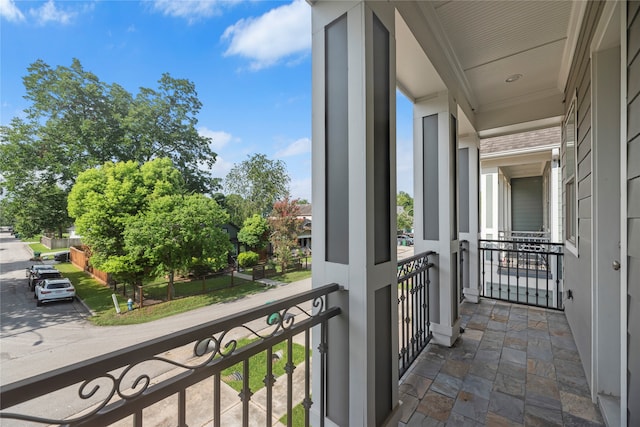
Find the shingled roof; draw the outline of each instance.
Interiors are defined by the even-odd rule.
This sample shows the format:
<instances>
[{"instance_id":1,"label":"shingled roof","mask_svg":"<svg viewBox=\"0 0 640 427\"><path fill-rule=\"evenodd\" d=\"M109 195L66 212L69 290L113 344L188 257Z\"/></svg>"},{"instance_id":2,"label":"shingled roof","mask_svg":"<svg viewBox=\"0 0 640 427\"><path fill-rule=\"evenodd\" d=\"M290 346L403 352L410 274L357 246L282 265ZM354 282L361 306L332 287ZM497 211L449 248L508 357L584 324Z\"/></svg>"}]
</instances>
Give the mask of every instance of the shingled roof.
<instances>
[{"instance_id":1,"label":"shingled roof","mask_svg":"<svg viewBox=\"0 0 640 427\"><path fill-rule=\"evenodd\" d=\"M529 148L549 146L552 145L559 145L561 141L561 127L553 127L551 128L543 129L515 134L483 139L480 142L480 152L481 156L496 153L508 151L516 151Z\"/></svg>"}]
</instances>

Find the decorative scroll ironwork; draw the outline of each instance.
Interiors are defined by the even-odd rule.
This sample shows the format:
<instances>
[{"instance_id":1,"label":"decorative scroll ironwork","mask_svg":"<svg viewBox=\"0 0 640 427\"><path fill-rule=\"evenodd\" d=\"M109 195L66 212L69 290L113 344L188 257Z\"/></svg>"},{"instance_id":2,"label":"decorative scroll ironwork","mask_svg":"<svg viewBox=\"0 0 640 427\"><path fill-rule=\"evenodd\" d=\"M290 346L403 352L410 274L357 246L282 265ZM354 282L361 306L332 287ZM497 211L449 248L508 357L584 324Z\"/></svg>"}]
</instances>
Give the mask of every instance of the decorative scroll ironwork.
<instances>
[{"instance_id":1,"label":"decorative scroll ironwork","mask_svg":"<svg viewBox=\"0 0 640 427\"><path fill-rule=\"evenodd\" d=\"M399 329L399 373L400 377L404 374L432 338L430 330L429 307L429 271L434 265L429 259L438 255L434 252L428 251L403 260L398 263L398 303Z\"/></svg>"},{"instance_id":2,"label":"decorative scroll ironwork","mask_svg":"<svg viewBox=\"0 0 640 427\"><path fill-rule=\"evenodd\" d=\"M11 419L46 424L83 425L109 424L132 415L142 414L142 409L177 393L183 395L187 387L214 376L218 391L221 371L240 362L246 363L250 357L293 337L341 313L338 307L327 308L326 295L339 289L338 285L332 284L253 309L241 314L230 316L172 334L31 378L0 387L0 419ZM40 406L36 404L23 405L54 392L62 392L66 403L74 398L67 392L77 386L77 398L91 407L79 414L62 420L28 413ZM163 365L162 372L177 369L176 374L154 384L157 376L151 372L150 365ZM246 369L241 399L247 403L253 393L249 390ZM241 336L255 339L249 344L239 347L238 340ZM219 404L214 404L214 419L220 416ZM291 377L294 367L289 359L287 375ZM179 417L184 418L184 409L181 404ZM265 383L273 384L273 378L265 378ZM19 405L20 411L7 411ZM303 307L303 303L312 305L310 310ZM264 329L258 329L259 323Z\"/></svg>"},{"instance_id":3,"label":"decorative scroll ironwork","mask_svg":"<svg viewBox=\"0 0 640 427\"><path fill-rule=\"evenodd\" d=\"M511 302L560 310L564 310L563 297L562 265L563 259L563 243L550 243L547 238L528 236L512 240L479 240L479 250L481 270L482 296Z\"/></svg>"}]
</instances>

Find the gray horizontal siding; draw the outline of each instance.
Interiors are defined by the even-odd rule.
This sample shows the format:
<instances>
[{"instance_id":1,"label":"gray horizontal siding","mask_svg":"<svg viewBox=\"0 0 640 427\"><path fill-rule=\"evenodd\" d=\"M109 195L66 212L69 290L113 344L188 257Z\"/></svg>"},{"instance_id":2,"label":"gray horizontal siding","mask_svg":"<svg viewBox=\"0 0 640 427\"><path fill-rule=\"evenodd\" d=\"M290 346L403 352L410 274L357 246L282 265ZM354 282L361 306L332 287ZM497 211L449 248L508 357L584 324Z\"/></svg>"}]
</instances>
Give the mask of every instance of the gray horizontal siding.
<instances>
[{"instance_id":1,"label":"gray horizontal siding","mask_svg":"<svg viewBox=\"0 0 640 427\"><path fill-rule=\"evenodd\" d=\"M571 326L587 378L591 379L591 349L592 345L591 328L592 319L591 304L591 256L592 238L591 233L592 223L591 218L592 214L591 205L592 201L591 162L592 139L591 128L591 75L590 46L596 26L602 12L603 2L587 2L585 13L567 83L565 90L566 105L568 110L575 93L577 100L577 133L576 178L578 198L578 206L577 241L579 258L569 251L565 251L565 289L572 289L575 297L566 303L566 315ZM563 202L563 215L566 210Z\"/></svg>"},{"instance_id":2,"label":"gray horizontal siding","mask_svg":"<svg viewBox=\"0 0 640 427\"><path fill-rule=\"evenodd\" d=\"M640 361L640 1L627 2L627 59L628 63L627 76L627 98L628 102L627 111L627 169L628 173L627 196L627 214L628 278L627 348L628 364L627 368L628 388L627 398L628 426L635 426L640 425Z\"/></svg>"}]
</instances>

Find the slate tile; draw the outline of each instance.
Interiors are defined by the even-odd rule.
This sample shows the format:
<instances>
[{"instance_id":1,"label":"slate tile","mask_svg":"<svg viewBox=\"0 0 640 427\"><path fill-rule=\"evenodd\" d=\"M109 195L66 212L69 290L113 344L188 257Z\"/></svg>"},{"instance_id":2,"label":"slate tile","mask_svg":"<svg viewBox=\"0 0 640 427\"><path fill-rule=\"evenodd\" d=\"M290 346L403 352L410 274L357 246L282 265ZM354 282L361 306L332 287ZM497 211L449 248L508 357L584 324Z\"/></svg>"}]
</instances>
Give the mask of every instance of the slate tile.
<instances>
[{"instance_id":1,"label":"slate tile","mask_svg":"<svg viewBox=\"0 0 640 427\"><path fill-rule=\"evenodd\" d=\"M521 423L524 421L524 400L496 391L492 391L489 407L490 411L516 422Z\"/></svg>"},{"instance_id":2,"label":"slate tile","mask_svg":"<svg viewBox=\"0 0 640 427\"><path fill-rule=\"evenodd\" d=\"M429 390L431 390L455 399L462 385L462 380L458 378L452 376L441 372L437 376L431 385Z\"/></svg>"},{"instance_id":3,"label":"slate tile","mask_svg":"<svg viewBox=\"0 0 640 427\"><path fill-rule=\"evenodd\" d=\"M463 378L467 375L469 368L469 364L461 361L455 360L447 360L441 369L441 373L445 373L457 378Z\"/></svg>"},{"instance_id":4,"label":"slate tile","mask_svg":"<svg viewBox=\"0 0 640 427\"><path fill-rule=\"evenodd\" d=\"M529 358L527 361L527 373L547 378L554 380L556 379L556 368L554 364L550 362L542 360Z\"/></svg>"},{"instance_id":5,"label":"slate tile","mask_svg":"<svg viewBox=\"0 0 640 427\"><path fill-rule=\"evenodd\" d=\"M429 391L421 401L415 411L435 419L444 422L449 418L451 410L455 402L455 399L448 397L432 391Z\"/></svg>"},{"instance_id":6,"label":"slate tile","mask_svg":"<svg viewBox=\"0 0 640 427\"><path fill-rule=\"evenodd\" d=\"M453 412L483 423L486 416L489 400L480 397L474 394L462 390L459 394L453 407Z\"/></svg>"},{"instance_id":7,"label":"slate tile","mask_svg":"<svg viewBox=\"0 0 640 427\"><path fill-rule=\"evenodd\" d=\"M488 400L490 396L493 386L493 382L489 380L482 377L470 374L464 378L462 386L462 390Z\"/></svg>"},{"instance_id":8,"label":"slate tile","mask_svg":"<svg viewBox=\"0 0 640 427\"><path fill-rule=\"evenodd\" d=\"M501 362L503 361L512 363L520 365L525 365L527 362L527 355L525 351L515 349L506 347L502 351L501 358Z\"/></svg>"},{"instance_id":9,"label":"slate tile","mask_svg":"<svg viewBox=\"0 0 640 427\"><path fill-rule=\"evenodd\" d=\"M600 412L595 404L591 400L589 397L579 396L575 394L560 390L560 396L562 404L562 408L563 412L586 420L591 422L603 424L603 421Z\"/></svg>"},{"instance_id":10,"label":"slate tile","mask_svg":"<svg viewBox=\"0 0 640 427\"><path fill-rule=\"evenodd\" d=\"M521 398L525 396L525 381L521 379L515 378L501 373L497 373L495 381L493 384L493 390L497 391L517 397Z\"/></svg>"},{"instance_id":11,"label":"slate tile","mask_svg":"<svg viewBox=\"0 0 640 427\"><path fill-rule=\"evenodd\" d=\"M433 381L430 379L414 373L412 373L407 375L404 381L400 384L399 389L400 393L404 393L418 398L422 398Z\"/></svg>"}]
</instances>

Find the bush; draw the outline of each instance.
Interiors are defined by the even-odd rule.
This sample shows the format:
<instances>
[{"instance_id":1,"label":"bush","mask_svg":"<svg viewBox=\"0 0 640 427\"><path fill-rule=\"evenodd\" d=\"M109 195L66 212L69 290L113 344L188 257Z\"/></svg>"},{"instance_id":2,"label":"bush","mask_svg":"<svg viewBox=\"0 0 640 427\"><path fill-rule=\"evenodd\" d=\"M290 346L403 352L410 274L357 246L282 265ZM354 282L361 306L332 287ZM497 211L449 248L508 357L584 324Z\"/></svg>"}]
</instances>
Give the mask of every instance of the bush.
<instances>
[{"instance_id":1,"label":"bush","mask_svg":"<svg viewBox=\"0 0 640 427\"><path fill-rule=\"evenodd\" d=\"M239 264L241 268L249 267L253 266L257 264L259 259L259 255L256 253L252 251L246 251L248 252L243 252L239 254L237 259Z\"/></svg>"}]
</instances>

